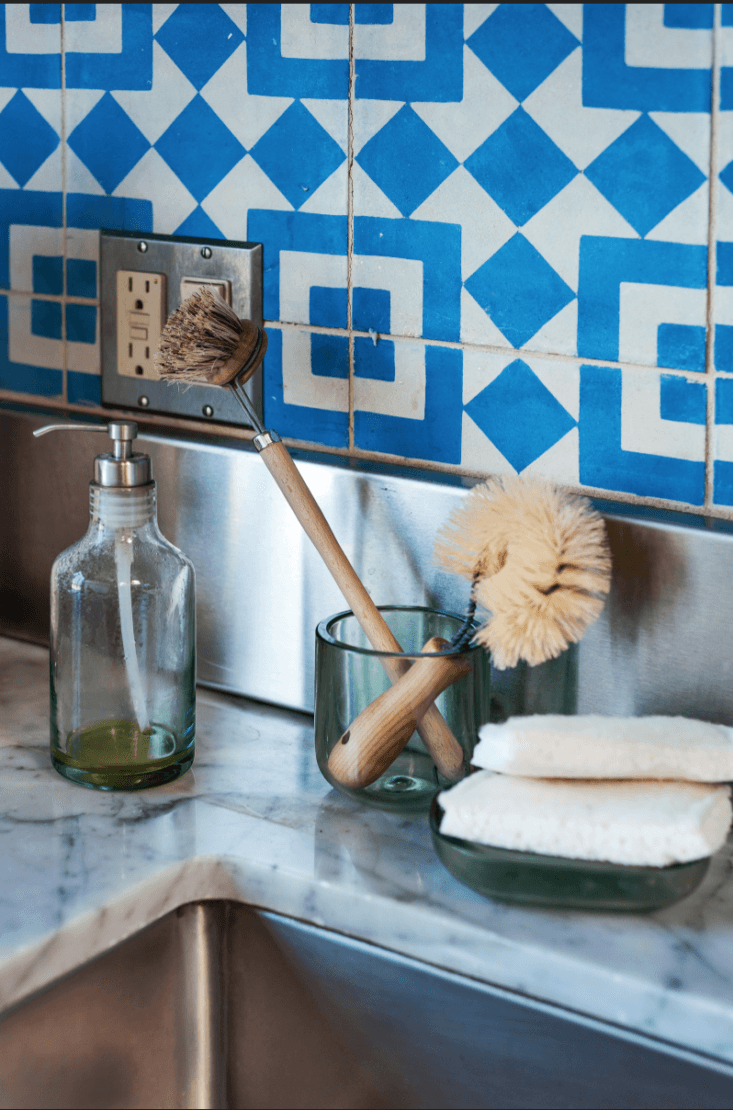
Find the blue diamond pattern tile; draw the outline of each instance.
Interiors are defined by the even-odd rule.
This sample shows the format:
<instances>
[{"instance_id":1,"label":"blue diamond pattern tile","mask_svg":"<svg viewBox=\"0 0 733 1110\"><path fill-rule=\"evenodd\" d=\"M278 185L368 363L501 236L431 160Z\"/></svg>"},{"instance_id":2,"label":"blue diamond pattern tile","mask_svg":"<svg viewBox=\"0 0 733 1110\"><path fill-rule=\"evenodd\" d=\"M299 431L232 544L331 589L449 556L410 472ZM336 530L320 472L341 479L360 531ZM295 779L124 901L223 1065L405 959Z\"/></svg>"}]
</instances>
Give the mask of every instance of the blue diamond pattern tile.
<instances>
[{"instance_id":1,"label":"blue diamond pattern tile","mask_svg":"<svg viewBox=\"0 0 733 1110\"><path fill-rule=\"evenodd\" d=\"M517 226L522 226L566 186L577 174L577 168L525 111L520 107L465 161L465 167Z\"/></svg>"},{"instance_id":2,"label":"blue diamond pattern tile","mask_svg":"<svg viewBox=\"0 0 733 1110\"><path fill-rule=\"evenodd\" d=\"M407 217L457 168L458 163L447 148L416 114L409 105L405 105L363 148L357 158L360 165L396 206Z\"/></svg>"},{"instance_id":3,"label":"blue diamond pattern tile","mask_svg":"<svg viewBox=\"0 0 733 1110\"><path fill-rule=\"evenodd\" d=\"M244 40L243 34L233 21L227 16L219 4L179 4L154 37L196 89L200 90L219 69Z\"/></svg>"},{"instance_id":4,"label":"blue diamond pattern tile","mask_svg":"<svg viewBox=\"0 0 733 1110\"><path fill-rule=\"evenodd\" d=\"M164 160L176 174L198 202L204 199L208 194L244 156L246 150L204 100L197 94L156 143L155 148Z\"/></svg>"},{"instance_id":5,"label":"blue diamond pattern tile","mask_svg":"<svg viewBox=\"0 0 733 1110\"><path fill-rule=\"evenodd\" d=\"M302 104L296 101L280 117L251 150L251 156L297 210L308 198L336 169L346 158L340 147Z\"/></svg>"},{"instance_id":6,"label":"blue diamond pattern tile","mask_svg":"<svg viewBox=\"0 0 733 1110\"><path fill-rule=\"evenodd\" d=\"M487 20L469 37L468 44L484 64L518 101L527 98L579 44L578 40L544 4L500 4Z\"/></svg>"},{"instance_id":7,"label":"blue diamond pattern tile","mask_svg":"<svg viewBox=\"0 0 733 1110\"><path fill-rule=\"evenodd\" d=\"M183 236L193 236L203 238L223 239L227 238L199 205L187 217L175 230L175 234Z\"/></svg>"},{"instance_id":8,"label":"blue diamond pattern tile","mask_svg":"<svg viewBox=\"0 0 733 1110\"><path fill-rule=\"evenodd\" d=\"M643 115L585 169L585 174L589 179L640 235L644 236L703 183L706 177L684 152L648 116Z\"/></svg>"},{"instance_id":9,"label":"blue diamond pattern tile","mask_svg":"<svg viewBox=\"0 0 733 1110\"><path fill-rule=\"evenodd\" d=\"M112 193L150 147L148 141L126 113L108 92L72 132L68 140L69 146L89 170L107 193Z\"/></svg>"},{"instance_id":10,"label":"blue diamond pattern tile","mask_svg":"<svg viewBox=\"0 0 733 1110\"><path fill-rule=\"evenodd\" d=\"M520 472L561 439L577 423L522 359L515 359L487 386L464 407L467 413L501 452L516 471Z\"/></svg>"},{"instance_id":11,"label":"blue diamond pattern tile","mask_svg":"<svg viewBox=\"0 0 733 1110\"><path fill-rule=\"evenodd\" d=\"M0 160L20 186L24 186L42 164L59 145L59 136L22 91L18 90L0 114Z\"/></svg>"},{"instance_id":12,"label":"blue diamond pattern tile","mask_svg":"<svg viewBox=\"0 0 733 1110\"><path fill-rule=\"evenodd\" d=\"M465 287L492 320L513 347L521 347L549 320L574 298L575 294L538 252L521 234L517 233L495 254L466 281Z\"/></svg>"}]
</instances>

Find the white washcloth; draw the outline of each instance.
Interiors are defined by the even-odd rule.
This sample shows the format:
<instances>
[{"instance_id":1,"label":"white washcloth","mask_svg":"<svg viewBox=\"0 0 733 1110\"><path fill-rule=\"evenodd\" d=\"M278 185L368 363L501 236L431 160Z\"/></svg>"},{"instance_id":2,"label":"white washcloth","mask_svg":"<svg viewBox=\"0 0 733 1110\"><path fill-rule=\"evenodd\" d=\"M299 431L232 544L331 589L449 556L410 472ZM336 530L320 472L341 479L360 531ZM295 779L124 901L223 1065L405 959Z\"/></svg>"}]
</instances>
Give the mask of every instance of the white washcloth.
<instances>
[{"instance_id":1,"label":"white washcloth","mask_svg":"<svg viewBox=\"0 0 733 1110\"><path fill-rule=\"evenodd\" d=\"M443 834L500 847L569 858L607 861L629 865L663 866L709 856L724 844L732 817L729 787L667 782L576 782L519 778L480 770L438 796L444 812L440 830Z\"/></svg>"},{"instance_id":2,"label":"white washcloth","mask_svg":"<svg viewBox=\"0 0 733 1110\"><path fill-rule=\"evenodd\" d=\"M595 715L577 716L538 715L511 718L503 724L485 724L479 731L480 740L471 759L476 766L508 774L550 778L613 779L668 779L701 782L733 781L733 728L680 717L651 716L634 718L618 718Z\"/></svg>"}]
</instances>

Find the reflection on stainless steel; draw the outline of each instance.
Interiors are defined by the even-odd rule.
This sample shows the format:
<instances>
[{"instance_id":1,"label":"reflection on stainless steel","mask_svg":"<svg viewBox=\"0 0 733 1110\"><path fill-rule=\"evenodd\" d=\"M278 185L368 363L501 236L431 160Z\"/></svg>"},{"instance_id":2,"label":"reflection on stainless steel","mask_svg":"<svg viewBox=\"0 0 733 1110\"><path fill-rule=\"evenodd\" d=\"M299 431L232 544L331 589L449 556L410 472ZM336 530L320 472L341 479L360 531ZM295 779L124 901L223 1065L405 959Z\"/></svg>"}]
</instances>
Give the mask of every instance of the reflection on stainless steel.
<instances>
[{"instance_id":1,"label":"reflection on stainless steel","mask_svg":"<svg viewBox=\"0 0 733 1110\"><path fill-rule=\"evenodd\" d=\"M232 903L214 901L184 906L0 1017L0 1108L173 1107L290 1107L359 1108L400 1107L729 1107L733 1096L733 1069L723 1063L544 1004L291 919Z\"/></svg>"},{"instance_id":2,"label":"reflection on stainless steel","mask_svg":"<svg viewBox=\"0 0 733 1110\"><path fill-rule=\"evenodd\" d=\"M344 600L253 448L240 442L187 440L142 435L139 449L151 455L158 486L161 531L193 560L197 572L199 680L205 684L294 708L313 709L314 632L318 621L345 608ZM733 525L599 501L606 516L614 559L613 587L604 613L576 650L537 668L493 673L494 716L516 712L680 713L733 723ZM364 583L378 604L425 604L459 612L466 606L468 586L432 565L434 535L471 483L449 476L294 454L305 478ZM95 450L86 437L49 437L36 442L30 433L48 418L0 409L0 463L6 482L0 518L0 631L44 642L48 625L48 577L54 556L85 533L87 518L87 478ZM52 487L47 481L50 466L56 476Z\"/></svg>"}]
</instances>

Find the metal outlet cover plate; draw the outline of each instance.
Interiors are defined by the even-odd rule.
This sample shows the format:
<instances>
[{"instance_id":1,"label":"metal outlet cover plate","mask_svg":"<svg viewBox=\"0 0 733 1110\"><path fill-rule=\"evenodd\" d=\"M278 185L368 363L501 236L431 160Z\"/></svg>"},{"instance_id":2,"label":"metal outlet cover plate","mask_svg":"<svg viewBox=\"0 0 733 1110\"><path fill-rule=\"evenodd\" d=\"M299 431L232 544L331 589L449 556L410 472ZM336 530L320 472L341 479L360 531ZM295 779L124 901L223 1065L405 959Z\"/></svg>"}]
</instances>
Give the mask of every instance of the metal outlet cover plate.
<instances>
[{"instance_id":1,"label":"metal outlet cover plate","mask_svg":"<svg viewBox=\"0 0 733 1110\"><path fill-rule=\"evenodd\" d=\"M122 270L167 274L165 319L179 306L181 283L184 278L220 279L231 283L232 307L240 318L262 324L262 244L103 230L100 234L102 404L119 408L157 412L248 427L243 410L228 389L198 385L187 387L162 381L129 377L118 374L117 335L116 272ZM262 371L261 367L244 387L258 413L262 416Z\"/></svg>"}]
</instances>

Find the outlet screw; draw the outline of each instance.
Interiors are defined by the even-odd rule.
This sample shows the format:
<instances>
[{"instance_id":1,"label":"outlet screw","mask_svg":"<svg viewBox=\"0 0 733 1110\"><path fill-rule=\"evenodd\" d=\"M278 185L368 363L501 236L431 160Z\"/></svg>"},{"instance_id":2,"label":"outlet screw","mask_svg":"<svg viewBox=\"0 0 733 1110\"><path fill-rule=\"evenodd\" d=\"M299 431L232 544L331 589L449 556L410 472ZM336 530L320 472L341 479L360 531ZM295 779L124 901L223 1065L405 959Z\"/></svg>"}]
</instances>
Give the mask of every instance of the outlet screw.
<instances>
[{"instance_id":1,"label":"outlet screw","mask_svg":"<svg viewBox=\"0 0 733 1110\"><path fill-rule=\"evenodd\" d=\"M211 247L206 246L201 249L201 256L205 259L210 259L212 255Z\"/></svg>"},{"instance_id":2,"label":"outlet screw","mask_svg":"<svg viewBox=\"0 0 733 1110\"><path fill-rule=\"evenodd\" d=\"M148 244L144 241L140 241L137 248L140 253L146 253L148 249Z\"/></svg>"},{"instance_id":3,"label":"outlet screw","mask_svg":"<svg viewBox=\"0 0 733 1110\"><path fill-rule=\"evenodd\" d=\"M150 402L148 396L143 395L138 398L138 404L142 407L148 407Z\"/></svg>"},{"instance_id":4,"label":"outlet screw","mask_svg":"<svg viewBox=\"0 0 733 1110\"><path fill-rule=\"evenodd\" d=\"M204 405L202 411L204 416L208 417L212 417L214 413L213 407L208 404Z\"/></svg>"}]
</instances>

